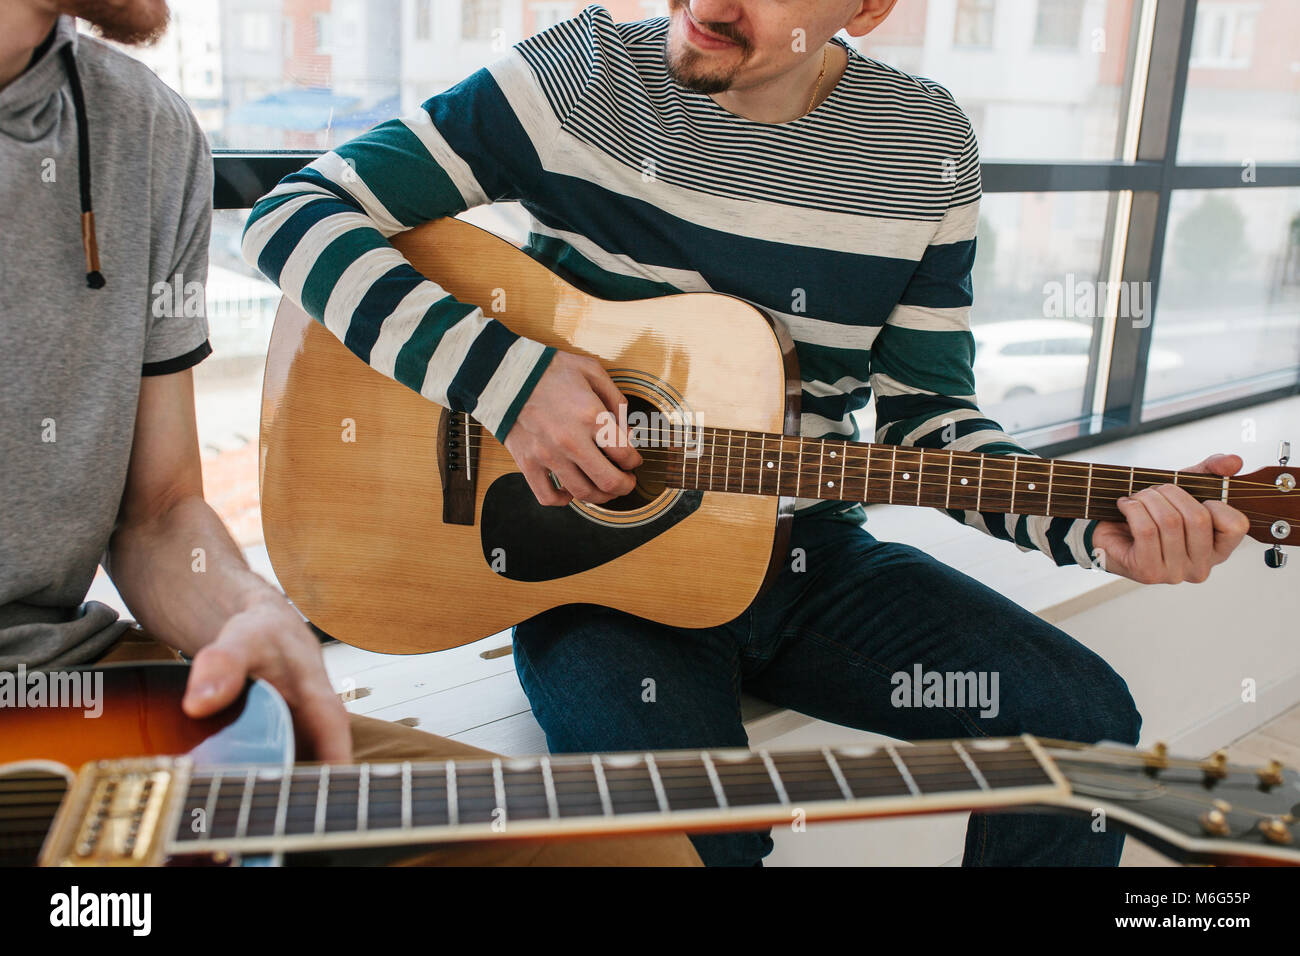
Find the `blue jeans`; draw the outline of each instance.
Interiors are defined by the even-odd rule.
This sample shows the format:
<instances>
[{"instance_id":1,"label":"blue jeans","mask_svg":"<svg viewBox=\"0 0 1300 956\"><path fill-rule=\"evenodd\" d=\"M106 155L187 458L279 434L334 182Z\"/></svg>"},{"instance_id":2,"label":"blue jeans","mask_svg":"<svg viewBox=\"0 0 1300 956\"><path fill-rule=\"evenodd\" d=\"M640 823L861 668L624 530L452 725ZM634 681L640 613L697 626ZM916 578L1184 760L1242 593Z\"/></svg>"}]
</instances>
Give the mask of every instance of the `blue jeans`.
<instances>
[{"instance_id":1,"label":"blue jeans","mask_svg":"<svg viewBox=\"0 0 1300 956\"><path fill-rule=\"evenodd\" d=\"M826 721L906 740L1023 734L1093 743L1103 739L1136 744L1141 720L1125 682L1105 661L1061 631L983 585L908 545L876 540L865 528L832 519L809 517L794 520L790 557L777 581L744 614L724 625L707 629L676 629L602 607L577 604L550 610L515 627L516 670L553 753L748 746L740 708L740 691ZM1088 818L1032 813L974 813L968 825L963 865L1117 865L1124 837L1113 825L1098 833ZM933 706L902 706L898 674L914 675L919 664L922 672L981 672L990 691L997 674L997 707L946 699ZM756 865L773 847L767 831L692 836L700 857L709 865ZM796 571L797 549L807 563Z\"/></svg>"}]
</instances>

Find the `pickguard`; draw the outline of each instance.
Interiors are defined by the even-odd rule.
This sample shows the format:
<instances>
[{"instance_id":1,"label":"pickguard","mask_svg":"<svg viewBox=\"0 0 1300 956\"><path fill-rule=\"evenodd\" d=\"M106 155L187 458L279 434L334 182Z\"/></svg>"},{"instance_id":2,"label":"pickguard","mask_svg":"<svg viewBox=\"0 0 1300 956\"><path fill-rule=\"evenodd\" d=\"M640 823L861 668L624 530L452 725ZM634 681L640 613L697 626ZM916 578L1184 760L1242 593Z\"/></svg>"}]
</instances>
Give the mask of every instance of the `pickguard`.
<instances>
[{"instance_id":1,"label":"pickguard","mask_svg":"<svg viewBox=\"0 0 1300 956\"><path fill-rule=\"evenodd\" d=\"M692 490L683 491L674 504L652 520L636 525L602 524L569 507L544 506L538 503L522 474L515 472L496 478L484 496L480 526L483 555L489 566L508 579L525 582L551 581L595 568L625 555L667 531L698 509L704 493Z\"/></svg>"}]
</instances>

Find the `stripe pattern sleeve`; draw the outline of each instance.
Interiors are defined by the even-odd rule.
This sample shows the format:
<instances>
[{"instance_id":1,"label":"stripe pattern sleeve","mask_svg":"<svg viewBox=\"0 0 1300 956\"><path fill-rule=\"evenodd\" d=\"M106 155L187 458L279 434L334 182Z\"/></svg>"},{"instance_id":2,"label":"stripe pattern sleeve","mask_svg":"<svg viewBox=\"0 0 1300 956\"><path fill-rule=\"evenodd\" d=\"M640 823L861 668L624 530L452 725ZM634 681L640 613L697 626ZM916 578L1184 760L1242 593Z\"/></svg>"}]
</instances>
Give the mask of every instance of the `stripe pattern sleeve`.
<instances>
[{"instance_id":1,"label":"stripe pattern sleeve","mask_svg":"<svg viewBox=\"0 0 1300 956\"><path fill-rule=\"evenodd\" d=\"M389 237L415 226L489 202L517 197L522 181L537 175L537 150L510 107L491 72L485 68L402 118L389 121L318 158L304 169L285 178L253 207L243 235L243 256L370 366L444 407L470 413L502 442L556 350L518 335L477 307L457 300L436 283L423 277L389 242Z\"/></svg>"},{"instance_id":2,"label":"stripe pattern sleeve","mask_svg":"<svg viewBox=\"0 0 1300 956\"><path fill-rule=\"evenodd\" d=\"M955 173L954 203L948 209L900 299L874 343L870 381L874 393L877 418L875 441L907 446L1008 455L1032 455L978 408L974 378L974 339L970 329L970 310L974 300L971 276L975 253L980 191L977 147L971 130L960 157L947 167ZM941 508L958 521L1016 545L1021 551L1040 550L1060 566L1093 567L1091 535L1096 521Z\"/></svg>"}]
</instances>

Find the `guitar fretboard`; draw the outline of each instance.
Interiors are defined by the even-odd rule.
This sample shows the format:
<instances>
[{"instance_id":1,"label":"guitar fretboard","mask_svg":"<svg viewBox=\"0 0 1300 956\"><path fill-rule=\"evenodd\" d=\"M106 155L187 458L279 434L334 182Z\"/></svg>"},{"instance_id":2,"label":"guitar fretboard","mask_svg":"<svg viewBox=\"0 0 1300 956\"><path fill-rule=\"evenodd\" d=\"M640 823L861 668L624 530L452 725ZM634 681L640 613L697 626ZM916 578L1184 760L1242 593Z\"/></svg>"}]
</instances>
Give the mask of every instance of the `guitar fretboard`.
<instances>
[{"instance_id":1,"label":"guitar fretboard","mask_svg":"<svg viewBox=\"0 0 1300 956\"><path fill-rule=\"evenodd\" d=\"M810 439L728 429L697 428L690 441L639 448L643 456L669 486L695 490L910 505L999 513L1123 520L1115 500L1150 486L1174 483L1199 500L1228 500L1230 481L1219 476L1012 455L997 455L828 439Z\"/></svg>"},{"instance_id":2,"label":"guitar fretboard","mask_svg":"<svg viewBox=\"0 0 1300 956\"><path fill-rule=\"evenodd\" d=\"M1055 786L1044 759L1023 739L925 744L913 747L840 748L778 753L734 751L649 753L342 766L216 770L196 773L190 780L172 844L177 853L196 852L212 845L381 831L424 831L423 840L451 839L455 829L489 826L502 830L519 821L588 821L595 830L629 815L662 815L666 826L678 815L770 809L773 820L789 819L793 807L846 808L864 802L943 795L979 797L1001 791Z\"/></svg>"}]
</instances>

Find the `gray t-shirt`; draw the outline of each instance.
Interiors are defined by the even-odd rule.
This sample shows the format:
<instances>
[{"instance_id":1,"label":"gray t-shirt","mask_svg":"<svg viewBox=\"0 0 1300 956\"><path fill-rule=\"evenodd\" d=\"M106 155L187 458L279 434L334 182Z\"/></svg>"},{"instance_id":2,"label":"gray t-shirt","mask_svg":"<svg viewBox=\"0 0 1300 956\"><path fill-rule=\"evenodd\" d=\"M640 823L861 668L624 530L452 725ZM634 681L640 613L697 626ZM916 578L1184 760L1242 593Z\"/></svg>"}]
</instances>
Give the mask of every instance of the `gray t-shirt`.
<instances>
[{"instance_id":1,"label":"gray t-shirt","mask_svg":"<svg viewBox=\"0 0 1300 956\"><path fill-rule=\"evenodd\" d=\"M213 172L208 144L187 105L142 64L104 43L76 32L73 19L64 17L30 69L0 91L0 669L28 666L61 666L93 660L121 635L124 626L111 608L84 599L111 535L123 493L142 375L174 373L199 362L210 351L201 290L206 278ZM59 50L72 43L85 96L89 134L92 195L105 288L88 289L81 236L76 117L68 79Z\"/></svg>"}]
</instances>

